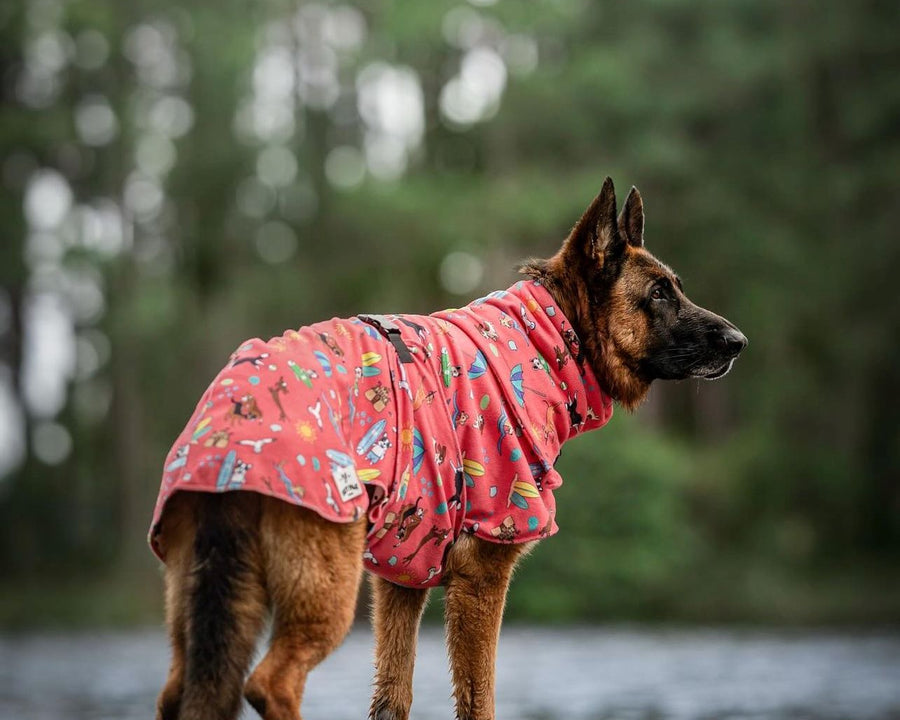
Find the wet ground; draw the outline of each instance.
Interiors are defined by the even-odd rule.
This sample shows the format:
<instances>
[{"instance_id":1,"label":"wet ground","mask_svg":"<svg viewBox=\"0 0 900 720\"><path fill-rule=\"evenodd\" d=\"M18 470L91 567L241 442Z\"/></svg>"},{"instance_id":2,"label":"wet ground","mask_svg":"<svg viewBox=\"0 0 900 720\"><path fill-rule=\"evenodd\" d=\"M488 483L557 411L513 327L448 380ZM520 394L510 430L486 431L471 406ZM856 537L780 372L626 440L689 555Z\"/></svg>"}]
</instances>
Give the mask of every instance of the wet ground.
<instances>
[{"instance_id":1,"label":"wet ground","mask_svg":"<svg viewBox=\"0 0 900 720\"><path fill-rule=\"evenodd\" d=\"M716 719L865 720L900 719L900 633L785 632L708 630L659 630L591 628L555 630L504 628L498 658L498 718L536 720L712 720ZM163 634L155 630L107 634L0 637L0 719L5 720L145 720L152 717L155 697L165 677L169 652ZM306 720L363 720L366 716L371 675L372 638L369 629L361 626L311 677L303 709ZM418 655L412 718L420 720L453 718L446 658L439 629L424 630ZM257 717L248 707L243 717Z\"/></svg>"}]
</instances>

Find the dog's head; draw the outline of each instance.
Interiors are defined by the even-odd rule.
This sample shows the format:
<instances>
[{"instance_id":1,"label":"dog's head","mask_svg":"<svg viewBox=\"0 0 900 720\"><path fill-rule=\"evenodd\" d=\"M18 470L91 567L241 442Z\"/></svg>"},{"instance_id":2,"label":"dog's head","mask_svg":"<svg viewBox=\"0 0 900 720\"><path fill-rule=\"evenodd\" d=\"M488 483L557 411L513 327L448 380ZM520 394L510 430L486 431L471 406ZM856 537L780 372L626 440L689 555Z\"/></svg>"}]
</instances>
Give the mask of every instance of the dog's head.
<instances>
[{"instance_id":1,"label":"dog's head","mask_svg":"<svg viewBox=\"0 0 900 720\"><path fill-rule=\"evenodd\" d=\"M629 410L641 403L654 379L717 378L724 376L747 343L746 337L729 321L689 301L676 274L643 248L644 215L641 195L632 187L618 218L613 182L607 177L600 192L573 229L558 253L548 260L534 260L524 264L522 271L542 281L578 332L586 361L590 364L607 393Z\"/></svg>"}]
</instances>

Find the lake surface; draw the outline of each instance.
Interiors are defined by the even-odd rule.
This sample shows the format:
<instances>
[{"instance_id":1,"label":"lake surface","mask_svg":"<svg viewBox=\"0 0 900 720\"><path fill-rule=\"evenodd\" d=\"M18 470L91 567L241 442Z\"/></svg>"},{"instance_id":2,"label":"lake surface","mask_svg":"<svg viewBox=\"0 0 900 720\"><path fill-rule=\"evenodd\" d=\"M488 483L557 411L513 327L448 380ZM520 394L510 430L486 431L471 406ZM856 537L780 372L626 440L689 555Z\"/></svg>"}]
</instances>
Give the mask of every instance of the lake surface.
<instances>
[{"instance_id":1,"label":"lake surface","mask_svg":"<svg viewBox=\"0 0 900 720\"><path fill-rule=\"evenodd\" d=\"M534 720L680 720L758 719L811 720L900 720L900 633L856 633L704 630L655 630L614 628L536 629L509 626L502 633L498 661L498 718ZM165 636L159 630L133 632L0 637L0 719L5 720L133 720L152 718L155 697L164 680L169 659ZM368 628L360 627L311 675L303 708L305 720L364 720L368 709L373 638ZM417 720L447 720L453 717L446 657L439 628L425 628L419 644L412 717ZM243 717L257 717L248 707Z\"/></svg>"}]
</instances>

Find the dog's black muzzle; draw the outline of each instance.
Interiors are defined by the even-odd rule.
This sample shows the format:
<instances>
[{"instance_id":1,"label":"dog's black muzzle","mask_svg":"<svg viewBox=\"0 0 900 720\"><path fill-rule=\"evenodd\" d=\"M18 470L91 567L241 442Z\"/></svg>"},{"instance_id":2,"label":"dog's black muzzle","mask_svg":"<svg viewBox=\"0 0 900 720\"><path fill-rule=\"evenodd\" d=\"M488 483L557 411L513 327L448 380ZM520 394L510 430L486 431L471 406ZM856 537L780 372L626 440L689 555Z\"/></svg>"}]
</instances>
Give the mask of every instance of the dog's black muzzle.
<instances>
[{"instance_id":1,"label":"dog's black muzzle","mask_svg":"<svg viewBox=\"0 0 900 720\"><path fill-rule=\"evenodd\" d=\"M735 326L724 318L697 306L686 307L673 325L661 334L660 342L641 365L647 379L663 379L676 380L690 378L717 379L727 374L736 358L748 344L746 336Z\"/></svg>"}]
</instances>

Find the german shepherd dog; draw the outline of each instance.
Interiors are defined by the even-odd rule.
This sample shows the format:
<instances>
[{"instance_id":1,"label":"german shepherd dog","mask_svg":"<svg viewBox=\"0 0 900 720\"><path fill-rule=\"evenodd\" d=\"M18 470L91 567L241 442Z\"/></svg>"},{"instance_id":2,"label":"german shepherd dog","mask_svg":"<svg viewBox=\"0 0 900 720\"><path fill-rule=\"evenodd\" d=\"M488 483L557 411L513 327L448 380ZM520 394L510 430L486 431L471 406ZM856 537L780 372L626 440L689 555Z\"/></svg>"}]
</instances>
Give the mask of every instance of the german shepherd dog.
<instances>
[{"instance_id":1,"label":"german shepherd dog","mask_svg":"<svg viewBox=\"0 0 900 720\"><path fill-rule=\"evenodd\" d=\"M308 509L255 492L177 492L168 500L152 542L165 561L167 623L174 655L168 677L158 701L157 720L224 720L239 715L242 694L265 720L297 720L307 674L344 640L353 618L367 544L367 518L335 523ZM644 248L644 216L641 195L632 187L618 218L613 183L609 178L553 258L528 260L520 270L547 291L571 327L563 336L578 341L578 353L608 397L630 411L639 405L654 379L719 378L727 373L748 340L731 322L690 302L677 275ZM440 579L446 590L445 617L457 717L466 720L488 720L494 717L494 663L505 597L513 568L534 542L515 541L513 528L495 543L465 532L447 544ZM373 575L373 621L376 640L374 692L370 712L372 720L403 720L409 717L418 628L429 588L403 586ZM257 640L269 615L272 620L269 652L245 681ZM255 422L257 416L242 412L247 398L233 399L238 427ZM555 357L534 358L534 373L567 359L559 348ZM439 544L445 537L423 524L416 537ZM286 385L283 378L270 389L277 402ZM265 364L262 355L234 362ZM403 532L415 531L413 509ZM497 507L511 505L501 492ZM460 480L455 498L467 487ZM447 406L434 404L447 418ZM495 329L483 326L485 336Z\"/></svg>"}]
</instances>

